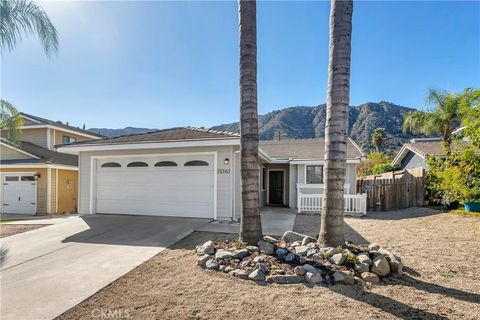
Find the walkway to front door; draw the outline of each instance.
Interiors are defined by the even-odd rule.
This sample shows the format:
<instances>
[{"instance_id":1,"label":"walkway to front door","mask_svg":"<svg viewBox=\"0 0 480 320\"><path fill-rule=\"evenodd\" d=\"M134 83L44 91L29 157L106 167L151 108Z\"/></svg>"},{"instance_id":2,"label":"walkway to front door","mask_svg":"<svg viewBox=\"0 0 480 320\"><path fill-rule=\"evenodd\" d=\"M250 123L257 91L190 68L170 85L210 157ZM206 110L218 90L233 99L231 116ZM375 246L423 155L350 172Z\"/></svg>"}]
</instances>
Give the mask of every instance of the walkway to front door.
<instances>
[{"instance_id":1,"label":"walkway to front door","mask_svg":"<svg viewBox=\"0 0 480 320\"><path fill-rule=\"evenodd\" d=\"M269 187L268 204L273 205L284 205L284 171L271 170L269 173Z\"/></svg>"}]
</instances>

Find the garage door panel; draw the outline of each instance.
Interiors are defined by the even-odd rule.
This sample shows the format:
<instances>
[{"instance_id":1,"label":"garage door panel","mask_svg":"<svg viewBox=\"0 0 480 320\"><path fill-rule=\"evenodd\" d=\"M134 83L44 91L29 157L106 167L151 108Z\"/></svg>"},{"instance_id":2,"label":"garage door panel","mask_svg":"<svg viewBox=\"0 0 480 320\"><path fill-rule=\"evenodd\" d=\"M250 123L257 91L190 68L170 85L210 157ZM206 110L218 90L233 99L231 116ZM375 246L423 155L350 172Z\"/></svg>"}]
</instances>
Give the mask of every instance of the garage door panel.
<instances>
[{"instance_id":1,"label":"garage door panel","mask_svg":"<svg viewBox=\"0 0 480 320\"><path fill-rule=\"evenodd\" d=\"M183 156L178 158L172 157L164 158L160 157L155 159L149 158L134 157L125 159L114 159L102 160L97 163L96 184L96 213L129 214L212 218L214 210L214 177L213 156ZM201 160L209 162L210 166L183 166L184 163L192 160ZM161 161L173 161L179 165L174 167L156 167L152 165ZM126 167L129 162L141 161L147 163L150 167ZM100 167L105 162L115 162L120 163L122 167Z\"/></svg>"}]
</instances>

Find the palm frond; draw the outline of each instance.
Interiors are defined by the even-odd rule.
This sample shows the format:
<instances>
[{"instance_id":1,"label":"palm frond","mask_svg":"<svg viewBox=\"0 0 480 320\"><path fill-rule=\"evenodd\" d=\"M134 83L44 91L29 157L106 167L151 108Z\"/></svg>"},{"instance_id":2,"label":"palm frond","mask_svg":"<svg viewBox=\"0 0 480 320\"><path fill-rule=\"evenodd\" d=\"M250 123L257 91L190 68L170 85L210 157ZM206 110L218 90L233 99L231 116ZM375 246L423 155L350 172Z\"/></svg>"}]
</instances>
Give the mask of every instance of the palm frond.
<instances>
[{"instance_id":1,"label":"palm frond","mask_svg":"<svg viewBox=\"0 0 480 320\"><path fill-rule=\"evenodd\" d=\"M30 35L37 36L40 40L46 54L50 55L57 52L59 44L57 31L52 23L43 9L32 1L24 0L0 0L0 48L3 53L6 49L10 52L16 47L17 43L21 41L25 35Z\"/></svg>"},{"instance_id":2,"label":"palm frond","mask_svg":"<svg viewBox=\"0 0 480 320\"><path fill-rule=\"evenodd\" d=\"M9 135L8 137L11 142L18 145L21 131L20 128L24 122L17 109L9 102L3 99L0 99L0 129L8 131Z\"/></svg>"}]
</instances>

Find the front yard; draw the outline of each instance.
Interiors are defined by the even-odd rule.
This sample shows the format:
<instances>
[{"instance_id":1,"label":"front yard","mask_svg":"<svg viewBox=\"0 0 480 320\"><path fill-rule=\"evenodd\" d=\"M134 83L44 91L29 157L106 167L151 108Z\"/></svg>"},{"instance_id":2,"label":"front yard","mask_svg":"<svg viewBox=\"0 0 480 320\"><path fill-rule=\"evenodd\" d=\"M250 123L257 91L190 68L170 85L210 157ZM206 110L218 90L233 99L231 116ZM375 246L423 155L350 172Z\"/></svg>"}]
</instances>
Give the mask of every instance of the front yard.
<instances>
[{"instance_id":1,"label":"front yard","mask_svg":"<svg viewBox=\"0 0 480 320\"><path fill-rule=\"evenodd\" d=\"M443 213L435 215L424 209L410 209L399 212L369 214L367 218L346 218L347 239L357 242L377 242L401 256L405 266L405 274L399 278L392 278L379 285L364 287L358 284L354 286L310 287L303 285L276 285L260 286L252 282L233 278L226 274L204 270L196 266L197 256L192 252L196 245L211 239L234 239L235 235L195 232L130 272L59 317L65 319L94 318L102 311L137 319L317 319L323 318L340 319L392 319L397 318L420 319L480 319L480 218ZM319 216L296 216L295 231L315 235L318 231Z\"/></svg>"},{"instance_id":2,"label":"front yard","mask_svg":"<svg viewBox=\"0 0 480 320\"><path fill-rule=\"evenodd\" d=\"M0 238L2 238L7 237L12 235L29 231L43 227L48 226L44 224L10 224L7 222L3 222L1 223L0 224Z\"/></svg>"}]
</instances>

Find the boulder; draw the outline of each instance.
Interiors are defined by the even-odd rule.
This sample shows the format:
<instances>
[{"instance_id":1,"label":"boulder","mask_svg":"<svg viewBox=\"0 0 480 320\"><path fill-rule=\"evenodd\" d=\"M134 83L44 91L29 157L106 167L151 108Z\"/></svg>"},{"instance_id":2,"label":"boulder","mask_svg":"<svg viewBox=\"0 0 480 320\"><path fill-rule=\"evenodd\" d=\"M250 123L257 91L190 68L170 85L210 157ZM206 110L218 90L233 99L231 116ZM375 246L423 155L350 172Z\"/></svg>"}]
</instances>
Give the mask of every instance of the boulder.
<instances>
[{"instance_id":1,"label":"boulder","mask_svg":"<svg viewBox=\"0 0 480 320\"><path fill-rule=\"evenodd\" d=\"M248 249L242 249L234 251L233 256L232 254L233 259L242 259L247 256L251 254L250 253Z\"/></svg>"},{"instance_id":2,"label":"boulder","mask_svg":"<svg viewBox=\"0 0 480 320\"><path fill-rule=\"evenodd\" d=\"M373 261L372 260L371 272L381 277L386 276L388 275L390 271L390 267L388 262L385 256L383 255L377 255L379 256L375 257Z\"/></svg>"},{"instance_id":3,"label":"boulder","mask_svg":"<svg viewBox=\"0 0 480 320\"><path fill-rule=\"evenodd\" d=\"M270 236L264 236L264 238L263 239L268 242L274 244L276 244L280 241Z\"/></svg>"},{"instance_id":4,"label":"boulder","mask_svg":"<svg viewBox=\"0 0 480 320\"><path fill-rule=\"evenodd\" d=\"M209 259L211 260L206 261L205 266L208 269L213 270L217 270L219 268L219 264L214 261L216 260L212 259Z\"/></svg>"},{"instance_id":5,"label":"boulder","mask_svg":"<svg viewBox=\"0 0 480 320\"><path fill-rule=\"evenodd\" d=\"M286 256L289 252L288 250L284 248L278 247L275 251L275 255L278 257L282 257Z\"/></svg>"},{"instance_id":6,"label":"boulder","mask_svg":"<svg viewBox=\"0 0 480 320\"><path fill-rule=\"evenodd\" d=\"M319 252L323 254L326 254L332 256L335 254L343 252L342 251L336 248L332 247L323 247L319 249Z\"/></svg>"},{"instance_id":7,"label":"boulder","mask_svg":"<svg viewBox=\"0 0 480 320\"><path fill-rule=\"evenodd\" d=\"M403 273L403 264L400 258L389 251L385 249L381 248L377 251L381 254L385 255L389 264L391 273L397 275L402 275Z\"/></svg>"},{"instance_id":8,"label":"boulder","mask_svg":"<svg viewBox=\"0 0 480 320\"><path fill-rule=\"evenodd\" d=\"M318 270L316 268L309 264L305 264L301 267L307 272L312 272L310 273L318 272Z\"/></svg>"},{"instance_id":9,"label":"boulder","mask_svg":"<svg viewBox=\"0 0 480 320\"><path fill-rule=\"evenodd\" d=\"M373 283L379 283L380 281L379 277L375 274L370 272L362 272L361 275L362 280L366 282Z\"/></svg>"},{"instance_id":10,"label":"boulder","mask_svg":"<svg viewBox=\"0 0 480 320\"><path fill-rule=\"evenodd\" d=\"M323 280L322 276L317 272L311 273L313 272L307 272L305 275L305 281L308 283L313 284L317 284L322 282Z\"/></svg>"},{"instance_id":11,"label":"boulder","mask_svg":"<svg viewBox=\"0 0 480 320\"><path fill-rule=\"evenodd\" d=\"M314 245L316 240L314 238L307 236L305 236L302 241L301 244L302 245L306 245L310 243L314 243Z\"/></svg>"},{"instance_id":12,"label":"boulder","mask_svg":"<svg viewBox=\"0 0 480 320\"><path fill-rule=\"evenodd\" d=\"M258 247L256 246L247 246L246 249L251 252L258 252L260 251Z\"/></svg>"},{"instance_id":13,"label":"boulder","mask_svg":"<svg viewBox=\"0 0 480 320\"><path fill-rule=\"evenodd\" d=\"M323 262L324 258L325 257L321 254L314 254L309 258L311 259L317 263L319 263Z\"/></svg>"},{"instance_id":14,"label":"boulder","mask_svg":"<svg viewBox=\"0 0 480 320\"><path fill-rule=\"evenodd\" d=\"M305 275L306 271L303 267L304 266L296 266L294 269L294 273L297 275L301 276Z\"/></svg>"},{"instance_id":15,"label":"boulder","mask_svg":"<svg viewBox=\"0 0 480 320\"><path fill-rule=\"evenodd\" d=\"M295 260L296 259L296 255L295 254L290 252L290 254L289 252L285 258L285 262L291 262Z\"/></svg>"},{"instance_id":16,"label":"boulder","mask_svg":"<svg viewBox=\"0 0 480 320\"><path fill-rule=\"evenodd\" d=\"M258 263L256 266L258 270L259 270L263 273L265 274L267 273L267 269L265 264L261 263Z\"/></svg>"},{"instance_id":17,"label":"boulder","mask_svg":"<svg viewBox=\"0 0 480 320\"><path fill-rule=\"evenodd\" d=\"M360 272L369 272L370 270L370 266L366 263L360 263L362 262L357 261L354 266L354 270Z\"/></svg>"},{"instance_id":18,"label":"boulder","mask_svg":"<svg viewBox=\"0 0 480 320\"><path fill-rule=\"evenodd\" d=\"M269 277L269 279L275 283L280 284L294 284L301 283L305 280L304 279L302 276L294 275L274 275Z\"/></svg>"},{"instance_id":19,"label":"boulder","mask_svg":"<svg viewBox=\"0 0 480 320\"><path fill-rule=\"evenodd\" d=\"M210 255L206 254L202 256L197 259L197 264L202 267L205 267L206 262L211 259L213 258Z\"/></svg>"},{"instance_id":20,"label":"boulder","mask_svg":"<svg viewBox=\"0 0 480 320\"><path fill-rule=\"evenodd\" d=\"M232 252L231 252L224 250L218 250L215 254L215 259L218 260L228 260L233 258Z\"/></svg>"},{"instance_id":21,"label":"boulder","mask_svg":"<svg viewBox=\"0 0 480 320\"><path fill-rule=\"evenodd\" d=\"M263 253L269 255L273 254L274 250L274 245L264 240L259 240L257 244L259 248L261 253Z\"/></svg>"},{"instance_id":22,"label":"boulder","mask_svg":"<svg viewBox=\"0 0 480 320\"><path fill-rule=\"evenodd\" d=\"M351 274L344 272L338 271L333 274L333 279L335 284L343 284L350 285L354 284L355 280L353 276Z\"/></svg>"},{"instance_id":23,"label":"boulder","mask_svg":"<svg viewBox=\"0 0 480 320\"><path fill-rule=\"evenodd\" d=\"M300 256L306 256L308 251L308 250L312 250L308 247L306 246L299 246L295 247L295 253Z\"/></svg>"},{"instance_id":24,"label":"boulder","mask_svg":"<svg viewBox=\"0 0 480 320\"><path fill-rule=\"evenodd\" d=\"M372 243L368 245L368 250L371 251L378 251L380 249L380 245L376 243Z\"/></svg>"},{"instance_id":25,"label":"boulder","mask_svg":"<svg viewBox=\"0 0 480 320\"><path fill-rule=\"evenodd\" d=\"M213 255L215 252L215 247L213 242L212 241L208 241L203 244L199 246L197 246L196 251L197 254L200 255L208 254L209 255Z\"/></svg>"},{"instance_id":26,"label":"boulder","mask_svg":"<svg viewBox=\"0 0 480 320\"><path fill-rule=\"evenodd\" d=\"M367 253L360 253L357 257L359 262L363 264L367 264L369 267L372 263L372 261Z\"/></svg>"},{"instance_id":27,"label":"boulder","mask_svg":"<svg viewBox=\"0 0 480 320\"><path fill-rule=\"evenodd\" d=\"M336 265L340 265L344 263L346 259L346 256L342 253L339 253L335 254L329 258L329 262Z\"/></svg>"},{"instance_id":28,"label":"boulder","mask_svg":"<svg viewBox=\"0 0 480 320\"><path fill-rule=\"evenodd\" d=\"M248 277L250 280L257 281L265 281L266 278L265 273L258 269L256 269L248 275Z\"/></svg>"},{"instance_id":29,"label":"boulder","mask_svg":"<svg viewBox=\"0 0 480 320\"><path fill-rule=\"evenodd\" d=\"M302 234L292 231L286 231L282 237L281 240L286 243L291 243L297 241L303 241L304 238L307 237L306 235Z\"/></svg>"},{"instance_id":30,"label":"boulder","mask_svg":"<svg viewBox=\"0 0 480 320\"><path fill-rule=\"evenodd\" d=\"M228 273L235 277L241 278L242 279L247 279L249 275L249 273L247 271L239 269L236 269Z\"/></svg>"}]
</instances>

